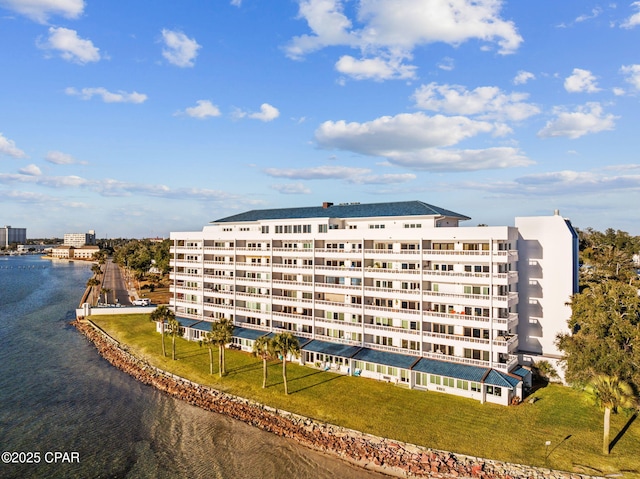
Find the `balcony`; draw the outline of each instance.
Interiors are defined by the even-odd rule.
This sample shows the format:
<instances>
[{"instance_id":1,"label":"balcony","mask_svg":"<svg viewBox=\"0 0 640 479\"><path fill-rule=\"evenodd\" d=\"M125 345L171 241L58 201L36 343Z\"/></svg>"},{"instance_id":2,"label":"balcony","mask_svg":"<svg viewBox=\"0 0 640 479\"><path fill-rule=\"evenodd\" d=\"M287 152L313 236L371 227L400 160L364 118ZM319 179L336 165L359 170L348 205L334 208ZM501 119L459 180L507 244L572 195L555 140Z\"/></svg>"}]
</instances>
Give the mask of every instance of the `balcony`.
<instances>
[{"instance_id":1,"label":"balcony","mask_svg":"<svg viewBox=\"0 0 640 479\"><path fill-rule=\"evenodd\" d=\"M332 284L334 283L315 283L315 290L319 292L324 292L325 290L328 292L349 291L358 291L358 292L362 290L362 286L360 285Z\"/></svg>"},{"instance_id":2,"label":"balcony","mask_svg":"<svg viewBox=\"0 0 640 479\"><path fill-rule=\"evenodd\" d=\"M421 331L417 329L413 329L398 327L375 324L366 323L364 326L367 333L371 331L391 333L395 333L413 335L420 335Z\"/></svg>"},{"instance_id":3,"label":"balcony","mask_svg":"<svg viewBox=\"0 0 640 479\"><path fill-rule=\"evenodd\" d=\"M365 314L382 316L380 315L389 316L393 316L394 318L414 320L415 321L419 320L419 316L421 315L421 311L413 309L393 308L385 307L381 306L377 306L366 304L364 309Z\"/></svg>"}]
</instances>

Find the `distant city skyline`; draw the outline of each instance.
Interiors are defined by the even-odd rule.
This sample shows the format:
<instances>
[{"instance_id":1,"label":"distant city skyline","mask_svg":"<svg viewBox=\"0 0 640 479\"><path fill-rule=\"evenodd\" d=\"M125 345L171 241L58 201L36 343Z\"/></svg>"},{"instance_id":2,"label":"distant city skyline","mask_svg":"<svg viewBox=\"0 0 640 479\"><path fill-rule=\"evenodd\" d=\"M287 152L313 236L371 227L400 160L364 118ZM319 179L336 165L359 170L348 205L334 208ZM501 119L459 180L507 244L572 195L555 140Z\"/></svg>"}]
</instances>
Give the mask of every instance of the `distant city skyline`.
<instances>
[{"instance_id":1,"label":"distant city skyline","mask_svg":"<svg viewBox=\"0 0 640 479\"><path fill-rule=\"evenodd\" d=\"M0 0L0 53L4 74L0 76L0 223L28 227L29 238L49 237L96 228L99 237L168 237L170 231L199 231L207 222L252 209L321 205L323 201L363 203L418 200L472 217L461 225L513 225L515 216L551 215L556 208L578 228L614 228L640 235L640 163L637 150L640 119L640 1L606 3L587 0L512 2L496 0L294 0L283 2L232 0L217 2L98 2L91 0Z\"/></svg>"}]
</instances>

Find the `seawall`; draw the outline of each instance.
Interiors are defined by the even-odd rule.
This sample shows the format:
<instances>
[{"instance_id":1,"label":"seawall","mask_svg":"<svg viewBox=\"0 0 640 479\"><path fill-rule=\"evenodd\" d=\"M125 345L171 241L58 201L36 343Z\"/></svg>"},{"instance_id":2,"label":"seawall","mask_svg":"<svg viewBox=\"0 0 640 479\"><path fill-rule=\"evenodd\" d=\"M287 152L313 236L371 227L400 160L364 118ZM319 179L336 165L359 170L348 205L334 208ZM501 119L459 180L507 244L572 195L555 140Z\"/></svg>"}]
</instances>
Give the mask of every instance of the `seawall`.
<instances>
[{"instance_id":1,"label":"seawall","mask_svg":"<svg viewBox=\"0 0 640 479\"><path fill-rule=\"evenodd\" d=\"M292 439L309 448L338 457L361 467L397 477L464 478L499 479L584 479L596 477L495 461L441 451L378 437L314 420L270 407L198 384L151 366L127 351L127 347L111 337L89 320L77 320L72 324L96 346L100 355L113 365L141 382L152 386L172 396L209 411L220 413L280 436Z\"/></svg>"}]
</instances>

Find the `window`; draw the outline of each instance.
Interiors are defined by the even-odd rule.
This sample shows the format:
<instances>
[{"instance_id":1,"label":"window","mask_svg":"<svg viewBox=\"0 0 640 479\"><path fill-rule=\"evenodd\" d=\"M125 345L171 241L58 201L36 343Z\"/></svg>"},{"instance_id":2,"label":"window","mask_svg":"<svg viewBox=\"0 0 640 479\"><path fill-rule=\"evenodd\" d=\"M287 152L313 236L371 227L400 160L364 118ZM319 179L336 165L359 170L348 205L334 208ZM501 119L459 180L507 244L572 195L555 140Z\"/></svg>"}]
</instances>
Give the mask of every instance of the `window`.
<instances>
[{"instance_id":1,"label":"window","mask_svg":"<svg viewBox=\"0 0 640 479\"><path fill-rule=\"evenodd\" d=\"M468 390L469 388L469 386L468 381L466 381L458 379L456 382L456 387L459 389Z\"/></svg>"},{"instance_id":2,"label":"window","mask_svg":"<svg viewBox=\"0 0 640 479\"><path fill-rule=\"evenodd\" d=\"M324 224L320 224L319 226L318 224L318 233L327 233L328 229L328 225Z\"/></svg>"},{"instance_id":3,"label":"window","mask_svg":"<svg viewBox=\"0 0 640 479\"><path fill-rule=\"evenodd\" d=\"M261 226L261 233L266 234L270 233L269 232L269 226L267 225L263 226Z\"/></svg>"},{"instance_id":4,"label":"window","mask_svg":"<svg viewBox=\"0 0 640 479\"><path fill-rule=\"evenodd\" d=\"M433 384L439 385L441 384L441 380L442 378L440 376L430 375L430 383Z\"/></svg>"},{"instance_id":5,"label":"window","mask_svg":"<svg viewBox=\"0 0 640 479\"><path fill-rule=\"evenodd\" d=\"M443 377L443 386L452 387L454 387L455 380L452 378Z\"/></svg>"},{"instance_id":6,"label":"window","mask_svg":"<svg viewBox=\"0 0 640 479\"><path fill-rule=\"evenodd\" d=\"M481 386L479 383L475 382L471 382L470 385L470 387L471 391L476 392L480 392L481 390Z\"/></svg>"}]
</instances>

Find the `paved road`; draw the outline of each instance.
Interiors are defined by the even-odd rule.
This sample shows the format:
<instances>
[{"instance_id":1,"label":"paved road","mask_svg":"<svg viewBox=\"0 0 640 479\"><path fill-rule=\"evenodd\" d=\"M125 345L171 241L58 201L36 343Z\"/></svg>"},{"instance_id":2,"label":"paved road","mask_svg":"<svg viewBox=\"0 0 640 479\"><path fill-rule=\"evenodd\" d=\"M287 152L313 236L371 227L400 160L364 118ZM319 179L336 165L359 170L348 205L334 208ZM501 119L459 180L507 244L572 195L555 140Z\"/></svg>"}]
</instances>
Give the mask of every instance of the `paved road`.
<instances>
[{"instance_id":1,"label":"paved road","mask_svg":"<svg viewBox=\"0 0 640 479\"><path fill-rule=\"evenodd\" d=\"M125 306L131 305L129 294L123 277L120 269L117 265L113 263L111 259L107 259L105 265L103 287L112 291L108 295L109 301L112 305L115 302Z\"/></svg>"}]
</instances>

